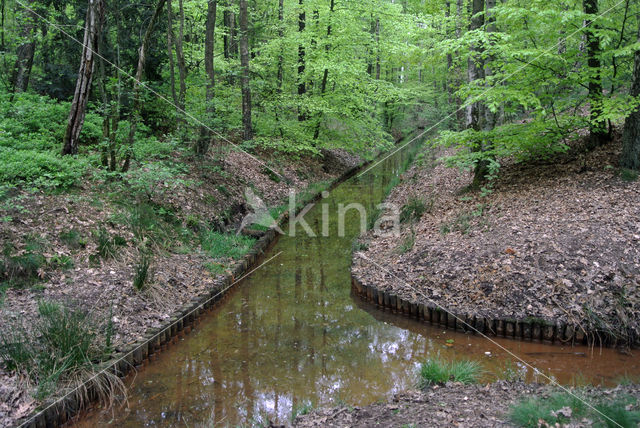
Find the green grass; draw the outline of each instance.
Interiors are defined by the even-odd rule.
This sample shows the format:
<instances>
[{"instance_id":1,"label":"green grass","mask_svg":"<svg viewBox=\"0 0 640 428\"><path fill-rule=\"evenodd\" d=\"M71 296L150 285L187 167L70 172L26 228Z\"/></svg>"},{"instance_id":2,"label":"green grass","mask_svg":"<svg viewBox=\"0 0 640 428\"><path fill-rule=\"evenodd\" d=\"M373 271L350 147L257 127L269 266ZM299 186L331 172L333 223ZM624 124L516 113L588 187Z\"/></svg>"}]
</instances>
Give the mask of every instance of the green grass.
<instances>
[{"instance_id":1,"label":"green grass","mask_svg":"<svg viewBox=\"0 0 640 428\"><path fill-rule=\"evenodd\" d=\"M71 230L63 232L59 235L60 240L70 249L77 249L86 247L87 242L80 234L76 229L71 229Z\"/></svg>"},{"instance_id":2,"label":"green grass","mask_svg":"<svg viewBox=\"0 0 640 428\"><path fill-rule=\"evenodd\" d=\"M607 427L636 427L640 420L640 411L627 410L628 405L639 405L633 397L624 397L611 401L595 404L595 410L590 407L582 400L576 396L565 393L556 393L546 398L537 397L526 399L512 406L509 413L509 418L517 425L523 427L539 427L539 421L544 421L551 426L558 424L565 424L571 421L579 421L585 418L591 419L595 422L594 426ZM566 408L570 409L570 418L567 412L558 413L558 410Z\"/></svg>"},{"instance_id":3,"label":"green grass","mask_svg":"<svg viewBox=\"0 0 640 428\"><path fill-rule=\"evenodd\" d=\"M296 418L298 416L305 415L309 413L314 409L313 404L309 401L304 401L304 402L298 405L293 406L292 410L291 419L292 423Z\"/></svg>"},{"instance_id":4,"label":"green grass","mask_svg":"<svg viewBox=\"0 0 640 428\"><path fill-rule=\"evenodd\" d=\"M629 169L621 169L620 172L620 176L623 181L632 182L637 180L639 176L639 172L635 170Z\"/></svg>"},{"instance_id":5,"label":"green grass","mask_svg":"<svg viewBox=\"0 0 640 428\"><path fill-rule=\"evenodd\" d=\"M421 364L419 380L419 387L425 389L432 385L440 385L450 381L459 382L467 384L477 382L482 372L480 364L474 361L466 360L452 361L448 362L438 358L431 358Z\"/></svg>"},{"instance_id":6,"label":"green grass","mask_svg":"<svg viewBox=\"0 0 640 428\"><path fill-rule=\"evenodd\" d=\"M402 243L396 248L396 252L399 254L403 254L408 252L409 251L414 247L415 243L415 238L416 236L415 231L412 230L410 234L406 236Z\"/></svg>"},{"instance_id":7,"label":"green grass","mask_svg":"<svg viewBox=\"0 0 640 428\"><path fill-rule=\"evenodd\" d=\"M409 221L419 220L425 212L429 212L433 209L434 200L432 199L428 204L421 198L415 196L411 196L408 200L406 204L401 208L400 215L400 222L405 223Z\"/></svg>"},{"instance_id":8,"label":"green grass","mask_svg":"<svg viewBox=\"0 0 640 428\"><path fill-rule=\"evenodd\" d=\"M44 398L58 391L59 387L77 378L78 373L89 371L94 367L94 363L102 360L111 350L99 341L97 332L99 328L85 312L67 308L57 303L42 301L38 305L38 317L29 321L31 325L29 329L18 323L5 325L0 332L0 359L9 370L26 374L29 379L37 385L36 398Z\"/></svg>"},{"instance_id":9,"label":"green grass","mask_svg":"<svg viewBox=\"0 0 640 428\"><path fill-rule=\"evenodd\" d=\"M221 274L225 272L226 268L224 264L212 262L208 262L204 264L204 267L211 273L215 275Z\"/></svg>"},{"instance_id":10,"label":"green grass","mask_svg":"<svg viewBox=\"0 0 640 428\"><path fill-rule=\"evenodd\" d=\"M47 260L43 254L43 244L37 240L29 239L26 245L21 251L17 251L11 243L6 243L0 256L0 280L12 286L19 287L30 286L37 282L40 278L42 270L47 264Z\"/></svg>"},{"instance_id":11,"label":"green grass","mask_svg":"<svg viewBox=\"0 0 640 428\"><path fill-rule=\"evenodd\" d=\"M247 236L239 235L225 234L215 231L207 230L202 233L200 237L201 248L211 257L215 259L222 258L231 258L238 259L245 255L253 246L255 239Z\"/></svg>"},{"instance_id":12,"label":"green grass","mask_svg":"<svg viewBox=\"0 0 640 428\"><path fill-rule=\"evenodd\" d=\"M148 254L142 253L138 262L135 268L135 272L133 280L133 287L138 291L144 291L148 286L150 279L150 274L149 270L151 258Z\"/></svg>"}]
</instances>

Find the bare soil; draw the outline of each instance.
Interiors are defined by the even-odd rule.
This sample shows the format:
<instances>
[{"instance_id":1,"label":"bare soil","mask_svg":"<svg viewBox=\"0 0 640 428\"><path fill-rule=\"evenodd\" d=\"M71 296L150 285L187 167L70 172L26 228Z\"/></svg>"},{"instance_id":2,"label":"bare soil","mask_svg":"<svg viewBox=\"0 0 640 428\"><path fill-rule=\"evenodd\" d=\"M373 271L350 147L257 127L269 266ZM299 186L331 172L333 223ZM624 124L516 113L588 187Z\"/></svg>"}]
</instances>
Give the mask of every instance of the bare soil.
<instances>
[{"instance_id":1,"label":"bare soil","mask_svg":"<svg viewBox=\"0 0 640 428\"><path fill-rule=\"evenodd\" d=\"M149 328L159 327L178 308L212 287L215 277L204 265L209 262L231 265L227 259L214 260L198 248L179 244L149 243L156 250L150 268L152 281L145 291L138 291L131 285L140 254L131 228L113 219L128 209L123 203L129 195L111 195L107 183L94 179L88 179L70 192L61 194L32 193L16 190L18 204L0 212L0 218L10 217L10 221L0 222L0 242L13 244L14 254L24 254L29 243L37 240L47 261L64 256L72 260L73 268L41 269L38 280L30 286L8 288L0 302L0 325L20 323L28 328L30 319L37 316L38 301L43 300L59 302L88 311L96 322L107 321L110 316L115 330L113 340L116 350L141 338ZM281 176L277 177L254 159L240 152L228 151L221 159L195 160L189 163L190 172L182 179L195 185L179 186L169 181L161 182L148 202L173 212L178 221L187 227L196 228L209 224L220 230L234 233L248 209L244 196L245 188L250 185L269 207L285 202L291 187L301 191L313 182L333 179L362 162L359 158L341 150L333 150L324 158L331 159L325 164L322 157L281 160L267 153L255 154ZM24 374L8 372L0 364L0 426L8 426L18 419L29 414L39 403L32 396L34 390ZM127 244L117 247L115 258L89 260L97 251L98 243L94 232L103 227L110 235L124 238ZM60 237L72 229L84 241L82 245L71 245Z\"/></svg>"},{"instance_id":2,"label":"bare soil","mask_svg":"<svg viewBox=\"0 0 640 428\"><path fill-rule=\"evenodd\" d=\"M362 240L369 248L354 254L352 273L363 283L394 292L406 299L426 303L432 301L455 313L498 318L526 319L534 318L577 325L588 331L598 330L613 333L623 342L640 338L640 181L627 182L620 179L617 166L621 142L615 141L586 154L577 149L555 161L520 164L505 162L490 194L468 191L472 178L470 174L446 167L439 161L426 159L412 167L387 199L401 207L412 198L420 198L427 210L419 219L402 225L400 237L381 237L370 231ZM387 272L365 260L363 255L392 272Z\"/></svg>"}]
</instances>

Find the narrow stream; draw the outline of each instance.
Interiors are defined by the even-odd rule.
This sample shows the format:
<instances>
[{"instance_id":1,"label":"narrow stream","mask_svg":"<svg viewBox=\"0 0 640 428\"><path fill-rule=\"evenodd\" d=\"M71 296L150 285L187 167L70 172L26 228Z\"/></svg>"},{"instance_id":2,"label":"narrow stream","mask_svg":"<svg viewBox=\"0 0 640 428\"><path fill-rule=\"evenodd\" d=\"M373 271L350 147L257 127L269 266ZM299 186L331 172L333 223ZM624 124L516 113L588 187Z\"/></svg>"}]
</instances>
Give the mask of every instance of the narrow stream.
<instances>
[{"instance_id":1,"label":"narrow stream","mask_svg":"<svg viewBox=\"0 0 640 428\"><path fill-rule=\"evenodd\" d=\"M130 388L128 406L87 415L78 425L83 426L223 426L249 425L266 420L283 423L289 420L293 410L309 403L315 406L343 404L362 405L384 399L415 384L418 363L429 356L440 354L447 358L470 358L480 361L486 370L485 379L491 380L507 372L535 381L537 374L510 358L494 344L478 337L447 331L377 309L352 296L349 271L353 239L360 234L359 215L354 209L347 212L344 237L338 237L338 204L361 203L370 211L384 198L384 189L410 154L404 149L359 178L355 176L337 187L304 217L317 233L322 227L322 204L328 204L330 237L310 237L299 229L296 237L282 236L264 258L282 253L234 288L221 304L205 317L192 333L159 355L158 359L137 373ZM550 376L565 384L586 381L610 385L618 376L640 374L640 360L609 349L572 348L496 339L499 343Z\"/></svg>"}]
</instances>

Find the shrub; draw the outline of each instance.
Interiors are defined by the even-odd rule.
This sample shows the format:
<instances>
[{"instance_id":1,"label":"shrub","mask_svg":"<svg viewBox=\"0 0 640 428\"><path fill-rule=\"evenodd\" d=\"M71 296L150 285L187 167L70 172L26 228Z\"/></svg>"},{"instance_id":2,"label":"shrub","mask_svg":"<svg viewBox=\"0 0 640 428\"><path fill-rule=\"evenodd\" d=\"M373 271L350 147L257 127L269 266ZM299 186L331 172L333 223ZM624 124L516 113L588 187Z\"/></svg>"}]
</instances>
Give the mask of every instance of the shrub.
<instances>
[{"instance_id":1,"label":"shrub","mask_svg":"<svg viewBox=\"0 0 640 428\"><path fill-rule=\"evenodd\" d=\"M86 247L87 242L80 234L76 229L71 229L71 230L63 232L59 236L61 241L71 249L77 249Z\"/></svg>"},{"instance_id":2,"label":"shrub","mask_svg":"<svg viewBox=\"0 0 640 428\"><path fill-rule=\"evenodd\" d=\"M476 382L479 378L482 372L480 364L474 361L464 360L448 362L444 361L439 358L433 358L421 363L419 385L422 390L432 385L440 385L449 381L460 382L467 384Z\"/></svg>"}]
</instances>

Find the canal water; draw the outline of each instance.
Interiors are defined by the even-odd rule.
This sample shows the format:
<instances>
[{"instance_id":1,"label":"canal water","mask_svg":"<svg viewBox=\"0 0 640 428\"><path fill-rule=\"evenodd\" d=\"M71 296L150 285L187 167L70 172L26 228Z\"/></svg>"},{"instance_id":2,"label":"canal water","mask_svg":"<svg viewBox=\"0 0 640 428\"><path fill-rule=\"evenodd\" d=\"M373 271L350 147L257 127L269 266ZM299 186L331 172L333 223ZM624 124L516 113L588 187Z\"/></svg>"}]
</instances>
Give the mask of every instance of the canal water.
<instances>
[{"instance_id":1,"label":"canal water","mask_svg":"<svg viewBox=\"0 0 640 428\"><path fill-rule=\"evenodd\" d=\"M299 227L295 236L281 236L263 260L281 253L236 286L214 310L204 316L192 333L158 355L156 360L128 378L130 383L128 404L106 411L93 411L78 422L78 426L115 426L128 427L151 426L248 426L267 421L283 423L289 420L294 409L344 404L363 405L389 398L395 393L415 386L418 364L428 357L439 355L448 359L470 358L483 364L485 382L506 376L544 381L539 375L503 352L499 347L483 338L450 331L379 310L352 294L350 280L352 242L360 233L360 214L354 210L348 210L344 224L344 236L338 236L338 204L360 203L370 212L383 200L390 181L399 175L416 146L400 151L360 177L356 176L339 185L313 207L304 217L317 236L312 238ZM495 340L542 372L564 384L587 382L609 385L621 376L640 373L640 360L613 350L555 346L501 339ZM323 210L329 213L329 237L321 237Z\"/></svg>"}]
</instances>

